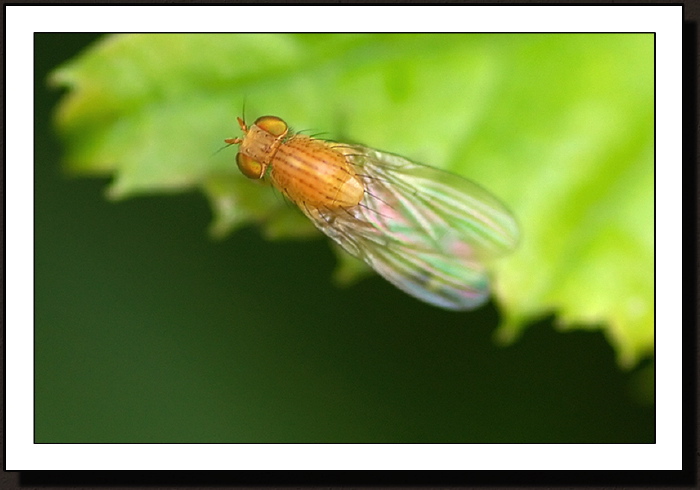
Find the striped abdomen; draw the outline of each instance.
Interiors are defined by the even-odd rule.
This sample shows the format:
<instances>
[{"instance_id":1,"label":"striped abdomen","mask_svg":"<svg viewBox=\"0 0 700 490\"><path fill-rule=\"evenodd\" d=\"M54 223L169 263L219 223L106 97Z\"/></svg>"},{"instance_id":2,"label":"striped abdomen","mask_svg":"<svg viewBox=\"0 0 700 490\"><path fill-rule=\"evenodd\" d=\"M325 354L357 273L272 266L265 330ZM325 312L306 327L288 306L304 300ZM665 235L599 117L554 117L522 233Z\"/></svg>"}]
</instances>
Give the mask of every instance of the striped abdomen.
<instances>
[{"instance_id":1,"label":"striped abdomen","mask_svg":"<svg viewBox=\"0 0 700 490\"><path fill-rule=\"evenodd\" d=\"M344 154L332 148L329 143L304 136L297 135L280 145L270 163L272 180L275 186L297 204L314 207L337 208L357 206L364 194L363 186Z\"/></svg>"}]
</instances>

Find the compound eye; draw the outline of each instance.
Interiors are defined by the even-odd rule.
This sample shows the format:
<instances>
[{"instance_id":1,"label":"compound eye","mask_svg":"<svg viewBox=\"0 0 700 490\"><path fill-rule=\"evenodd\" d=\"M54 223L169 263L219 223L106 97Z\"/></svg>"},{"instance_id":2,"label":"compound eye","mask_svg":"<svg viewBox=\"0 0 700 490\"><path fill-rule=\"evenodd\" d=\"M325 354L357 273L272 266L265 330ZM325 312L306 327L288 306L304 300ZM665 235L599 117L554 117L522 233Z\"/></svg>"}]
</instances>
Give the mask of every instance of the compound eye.
<instances>
[{"instance_id":1,"label":"compound eye","mask_svg":"<svg viewBox=\"0 0 700 490\"><path fill-rule=\"evenodd\" d=\"M272 135L277 137L282 136L287 132L288 128L287 124L281 119L275 116L262 116L256 120L254 124L263 130Z\"/></svg>"},{"instance_id":2,"label":"compound eye","mask_svg":"<svg viewBox=\"0 0 700 490\"><path fill-rule=\"evenodd\" d=\"M251 179L261 179L265 171L265 167L259 162L239 152L236 157L237 166L241 172L247 177Z\"/></svg>"}]
</instances>

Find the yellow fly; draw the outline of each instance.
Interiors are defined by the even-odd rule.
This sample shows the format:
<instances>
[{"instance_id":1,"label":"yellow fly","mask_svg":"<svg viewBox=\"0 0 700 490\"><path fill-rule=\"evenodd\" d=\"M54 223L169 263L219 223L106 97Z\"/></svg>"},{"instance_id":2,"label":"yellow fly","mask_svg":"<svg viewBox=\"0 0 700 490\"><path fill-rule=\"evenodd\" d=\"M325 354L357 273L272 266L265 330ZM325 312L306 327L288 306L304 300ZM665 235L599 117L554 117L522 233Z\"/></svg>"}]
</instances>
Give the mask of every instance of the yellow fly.
<instances>
[{"instance_id":1,"label":"yellow fly","mask_svg":"<svg viewBox=\"0 0 700 490\"><path fill-rule=\"evenodd\" d=\"M226 143L240 145L236 159L239 169L248 178L261 179L267 175L272 184L299 207L315 226L338 243L350 254L361 259L398 288L423 301L449 310L467 310L481 305L488 297L488 277L483 263L514 249L518 240L518 226L511 213L490 193L466 179L444 171L409 161L399 156L358 145L342 144L291 133L287 124L276 116L262 116L248 127L242 119L237 118L244 137L225 139Z\"/></svg>"}]
</instances>

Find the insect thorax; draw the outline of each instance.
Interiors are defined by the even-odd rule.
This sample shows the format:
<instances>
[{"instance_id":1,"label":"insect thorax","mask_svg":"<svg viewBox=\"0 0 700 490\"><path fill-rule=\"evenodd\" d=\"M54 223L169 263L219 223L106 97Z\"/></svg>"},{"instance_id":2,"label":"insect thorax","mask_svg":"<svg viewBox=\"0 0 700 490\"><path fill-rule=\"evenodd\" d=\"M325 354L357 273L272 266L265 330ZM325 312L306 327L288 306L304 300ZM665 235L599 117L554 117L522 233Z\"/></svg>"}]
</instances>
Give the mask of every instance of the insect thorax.
<instances>
[{"instance_id":1,"label":"insect thorax","mask_svg":"<svg viewBox=\"0 0 700 490\"><path fill-rule=\"evenodd\" d=\"M332 148L329 143L304 136L296 136L280 145L271 163L272 170L271 174L274 184L298 204L331 209L354 207L359 204L364 194L364 187L344 154Z\"/></svg>"}]
</instances>

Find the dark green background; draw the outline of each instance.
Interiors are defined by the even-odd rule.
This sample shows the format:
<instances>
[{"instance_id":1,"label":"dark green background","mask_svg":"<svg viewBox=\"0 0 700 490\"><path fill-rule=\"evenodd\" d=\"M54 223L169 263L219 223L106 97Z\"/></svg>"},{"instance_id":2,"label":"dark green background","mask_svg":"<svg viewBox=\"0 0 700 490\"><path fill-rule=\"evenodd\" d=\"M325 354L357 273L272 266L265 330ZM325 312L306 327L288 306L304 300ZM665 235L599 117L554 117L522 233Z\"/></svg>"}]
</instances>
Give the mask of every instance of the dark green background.
<instances>
[{"instance_id":1,"label":"dark green background","mask_svg":"<svg viewBox=\"0 0 700 490\"><path fill-rule=\"evenodd\" d=\"M221 241L211 241L206 232L212 216L201 194L142 197L114 203L103 198L107 180L70 177L60 167L61 149L51 125L51 112L61 93L46 87L47 72L82 49L97 36L50 34L35 36L36 130L35 148L35 440L39 443L179 442L471 442L654 443L654 409L633 396L639 373L619 371L612 349L598 331L561 333L554 330L551 319L532 326L516 344L501 348L492 341L499 315L492 305L471 313L446 312L413 300L376 276L342 290L329 281L335 262L326 240L265 242L254 228L244 229Z\"/></svg>"}]
</instances>

